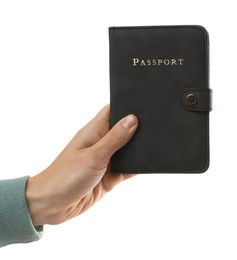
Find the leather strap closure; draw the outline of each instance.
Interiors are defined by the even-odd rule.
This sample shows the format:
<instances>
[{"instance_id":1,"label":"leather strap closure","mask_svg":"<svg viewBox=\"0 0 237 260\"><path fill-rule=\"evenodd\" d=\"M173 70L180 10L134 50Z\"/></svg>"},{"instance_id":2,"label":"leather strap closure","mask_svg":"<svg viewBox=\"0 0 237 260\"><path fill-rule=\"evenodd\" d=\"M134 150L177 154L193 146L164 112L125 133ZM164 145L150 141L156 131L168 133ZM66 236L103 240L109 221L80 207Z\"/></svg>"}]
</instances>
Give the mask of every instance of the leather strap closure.
<instances>
[{"instance_id":1,"label":"leather strap closure","mask_svg":"<svg viewBox=\"0 0 237 260\"><path fill-rule=\"evenodd\" d=\"M187 88L186 90L185 88L181 95L181 106L185 109L189 111L209 112L210 111L212 110L212 90L210 89L203 89L191 88Z\"/></svg>"}]
</instances>

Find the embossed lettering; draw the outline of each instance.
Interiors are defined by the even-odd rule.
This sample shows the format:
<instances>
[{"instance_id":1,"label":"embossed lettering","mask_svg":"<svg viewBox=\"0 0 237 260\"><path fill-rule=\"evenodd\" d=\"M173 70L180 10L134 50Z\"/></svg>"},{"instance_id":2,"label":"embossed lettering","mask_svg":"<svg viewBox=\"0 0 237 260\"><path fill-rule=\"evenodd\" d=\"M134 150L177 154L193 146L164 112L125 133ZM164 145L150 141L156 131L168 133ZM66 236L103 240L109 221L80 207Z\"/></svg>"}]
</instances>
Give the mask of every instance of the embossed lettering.
<instances>
[{"instance_id":1,"label":"embossed lettering","mask_svg":"<svg viewBox=\"0 0 237 260\"><path fill-rule=\"evenodd\" d=\"M139 60L138 58L133 58L133 66L136 66L138 64Z\"/></svg>"},{"instance_id":2,"label":"embossed lettering","mask_svg":"<svg viewBox=\"0 0 237 260\"><path fill-rule=\"evenodd\" d=\"M157 63L158 66L162 64L163 62L163 60L159 59L158 58Z\"/></svg>"},{"instance_id":3,"label":"embossed lettering","mask_svg":"<svg viewBox=\"0 0 237 260\"><path fill-rule=\"evenodd\" d=\"M149 58L147 61L147 65L150 66L151 64L151 60Z\"/></svg>"},{"instance_id":4,"label":"embossed lettering","mask_svg":"<svg viewBox=\"0 0 237 260\"><path fill-rule=\"evenodd\" d=\"M176 59L171 59L171 65L177 65L177 63Z\"/></svg>"},{"instance_id":5,"label":"embossed lettering","mask_svg":"<svg viewBox=\"0 0 237 260\"><path fill-rule=\"evenodd\" d=\"M132 65L135 66L179 66L184 65L184 59L182 58L168 58L162 59L158 58L148 59L141 59L136 57L136 58L131 59L133 60Z\"/></svg>"},{"instance_id":6,"label":"embossed lettering","mask_svg":"<svg viewBox=\"0 0 237 260\"><path fill-rule=\"evenodd\" d=\"M178 59L179 63L179 65L183 65L184 59Z\"/></svg>"}]
</instances>

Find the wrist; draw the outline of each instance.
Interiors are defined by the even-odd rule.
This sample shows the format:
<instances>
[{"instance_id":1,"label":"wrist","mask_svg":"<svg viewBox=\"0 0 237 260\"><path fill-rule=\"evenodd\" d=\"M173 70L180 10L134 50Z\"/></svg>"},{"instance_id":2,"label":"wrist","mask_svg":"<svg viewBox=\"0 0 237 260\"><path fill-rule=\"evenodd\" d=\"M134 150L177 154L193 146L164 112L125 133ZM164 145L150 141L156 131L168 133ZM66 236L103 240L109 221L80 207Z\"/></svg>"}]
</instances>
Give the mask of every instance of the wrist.
<instances>
[{"instance_id":1,"label":"wrist","mask_svg":"<svg viewBox=\"0 0 237 260\"><path fill-rule=\"evenodd\" d=\"M37 176L33 177L29 177L26 184L26 198L28 206L29 211L33 225L36 226L43 225L47 223L46 219L47 219L46 213L47 214L48 214L47 201L47 197L45 193L44 193L42 189L40 189L39 180L37 180Z\"/></svg>"}]
</instances>

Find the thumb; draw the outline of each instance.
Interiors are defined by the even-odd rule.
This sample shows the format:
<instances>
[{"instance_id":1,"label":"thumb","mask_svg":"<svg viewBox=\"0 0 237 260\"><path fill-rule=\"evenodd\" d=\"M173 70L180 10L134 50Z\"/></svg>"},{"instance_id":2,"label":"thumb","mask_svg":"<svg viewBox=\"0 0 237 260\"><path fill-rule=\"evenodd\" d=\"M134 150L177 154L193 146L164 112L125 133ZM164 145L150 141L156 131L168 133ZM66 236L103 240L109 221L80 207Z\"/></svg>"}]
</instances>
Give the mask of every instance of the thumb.
<instances>
[{"instance_id":1,"label":"thumb","mask_svg":"<svg viewBox=\"0 0 237 260\"><path fill-rule=\"evenodd\" d=\"M101 161L109 161L111 156L118 150L126 144L131 139L135 132L138 126L138 120L136 116L131 114L130 114L119 121L102 139L96 143L93 147L94 148L96 153Z\"/></svg>"}]
</instances>

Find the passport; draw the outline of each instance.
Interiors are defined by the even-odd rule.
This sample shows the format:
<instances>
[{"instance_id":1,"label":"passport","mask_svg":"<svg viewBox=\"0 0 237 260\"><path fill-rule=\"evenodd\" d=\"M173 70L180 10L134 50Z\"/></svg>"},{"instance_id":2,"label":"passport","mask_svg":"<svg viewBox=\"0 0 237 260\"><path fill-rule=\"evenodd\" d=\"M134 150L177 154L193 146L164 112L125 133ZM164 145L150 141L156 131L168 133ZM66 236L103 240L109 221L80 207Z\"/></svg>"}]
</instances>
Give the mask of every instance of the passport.
<instances>
[{"instance_id":1,"label":"passport","mask_svg":"<svg viewBox=\"0 0 237 260\"><path fill-rule=\"evenodd\" d=\"M129 114L135 114L139 121L139 126L133 138L123 147L114 154L111 159L111 173L203 173L209 168L209 113L212 109L212 91L209 87L209 38L207 30L203 27L198 25L175 25L173 26L141 26L109 27L110 82L110 126L113 127L120 119Z\"/></svg>"}]
</instances>

